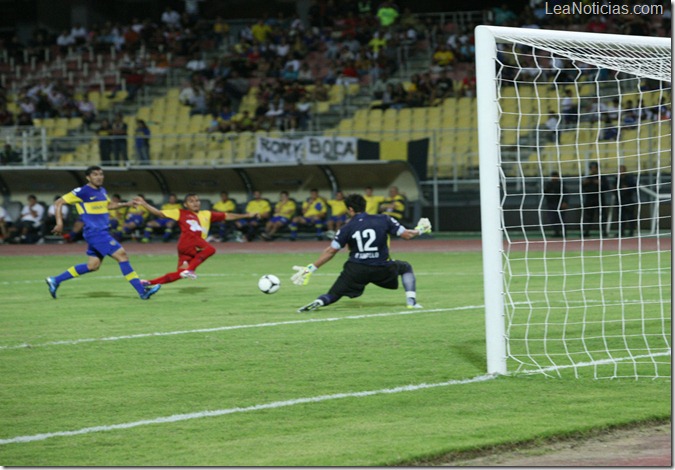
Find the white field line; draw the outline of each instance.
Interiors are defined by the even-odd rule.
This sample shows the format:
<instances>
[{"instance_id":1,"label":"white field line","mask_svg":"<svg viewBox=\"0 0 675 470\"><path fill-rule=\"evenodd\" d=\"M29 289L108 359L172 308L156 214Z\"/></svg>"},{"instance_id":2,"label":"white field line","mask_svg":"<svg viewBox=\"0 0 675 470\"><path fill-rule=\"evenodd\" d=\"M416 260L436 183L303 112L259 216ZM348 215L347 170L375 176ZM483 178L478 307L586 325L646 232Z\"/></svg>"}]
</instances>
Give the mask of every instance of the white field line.
<instances>
[{"instance_id":1,"label":"white field line","mask_svg":"<svg viewBox=\"0 0 675 470\"><path fill-rule=\"evenodd\" d=\"M126 423L89 427L71 431L61 431L16 437L4 439L0 439L0 445L40 441L56 437L65 437L132 428L148 425L160 424L212 417L270 409L348 398L359 398L387 394L393 394L456 385L461 385L481 382L494 379L495 375L482 375L471 379L453 380L431 384L424 383L415 385L409 385L386 389L357 392L350 392L273 402L245 407L239 407L217 410L208 410L190 413L174 415Z\"/></svg>"},{"instance_id":2,"label":"white field line","mask_svg":"<svg viewBox=\"0 0 675 470\"><path fill-rule=\"evenodd\" d=\"M199 329L145 333L99 338L86 338L70 340L64 340L33 344L27 343L15 345L0 345L0 351L27 348L67 345L74 345L85 343L128 340L141 338L171 336L200 333L210 333L222 331L257 328L261 328L300 324L330 322L348 320L359 320L372 318L429 313L482 309L482 305L468 306L450 308L432 309L420 309L395 312L354 315L340 317L318 318L308 318L297 320L241 325L236 325Z\"/></svg>"}]
</instances>

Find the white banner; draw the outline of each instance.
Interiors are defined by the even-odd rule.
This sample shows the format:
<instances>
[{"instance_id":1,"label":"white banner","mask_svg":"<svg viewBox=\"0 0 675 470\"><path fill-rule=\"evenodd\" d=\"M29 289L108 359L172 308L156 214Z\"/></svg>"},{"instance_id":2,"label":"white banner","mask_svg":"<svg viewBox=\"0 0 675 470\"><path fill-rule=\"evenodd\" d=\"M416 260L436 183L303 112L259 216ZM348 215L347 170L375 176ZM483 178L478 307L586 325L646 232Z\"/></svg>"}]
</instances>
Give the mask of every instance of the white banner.
<instances>
[{"instance_id":1,"label":"white banner","mask_svg":"<svg viewBox=\"0 0 675 470\"><path fill-rule=\"evenodd\" d=\"M297 140L276 138L258 137L256 143L255 162L295 163L303 158L304 150L304 140Z\"/></svg>"},{"instance_id":2,"label":"white banner","mask_svg":"<svg viewBox=\"0 0 675 470\"><path fill-rule=\"evenodd\" d=\"M302 139L292 139L257 137L256 146L255 161L262 163L270 162L279 163L295 163L302 160L309 162L352 162L357 160L357 138L349 137L306 137Z\"/></svg>"},{"instance_id":3,"label":"white banner","mask_svg":"<svg viewBox=\"0 0 675 470\"><path fill-rule=\"evenodd\" d=\"M311 162L351 162L357 160L357 138L349 137L305 137L306 147L306 161Z\"/></svg>"}]
</instances>

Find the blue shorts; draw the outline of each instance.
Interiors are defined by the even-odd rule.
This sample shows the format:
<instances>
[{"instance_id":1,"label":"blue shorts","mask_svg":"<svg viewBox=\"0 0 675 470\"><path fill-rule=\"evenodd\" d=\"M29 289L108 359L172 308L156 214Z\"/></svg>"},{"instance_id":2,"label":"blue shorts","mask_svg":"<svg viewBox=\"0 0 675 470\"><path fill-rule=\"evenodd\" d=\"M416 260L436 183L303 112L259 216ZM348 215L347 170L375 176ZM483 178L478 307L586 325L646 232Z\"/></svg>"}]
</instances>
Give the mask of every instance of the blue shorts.
<instances>
[{"instance_id":1,"label":"blue shorts","mask_svg":"<svg viewBox=\"0 0 675 470\"><path fill-rule=\"evenodd\" d=\"M328 219L336 223L340 222L345 223L347 220L348 214L344 214L336 216L332 216Z\"/></svg>"},{"instance_id":2,"label":"blue shorts","mask_svg":"<svg viewBox=\"0 0 675 470\"><path fill-rule=\"evenodd\" d=\"M122 248L122 245L107 232L100 232L87 235L84 237L88 244L87 253L88 256L93 256L102 259L107 256L110 256L117 251Z\"/></svg>"},{"instance_id":3,"label":"blue shorts","mask_svg":"<svg viewBox=\"0 0 675 470\"><path fill-rule=\"evenodd\" d=\"M128 216L125 220L125 224L132 223L133 223L137 226L140 227L144 226L144 220L142 215L138 214L133 214Z\"/></svg>"},{"instance_id":4,"label":"blue shorts","mask_svg":"<svg viewBox=\"0 0 675 470\"><path fill-rule=\"evenodd\" d=\"M275 216L270 219L270 222L274 223L279 222L283 224L287 224L289 223L289 219L285 217L281 216Z\"/></svg>"},{"instance_id":5,"label":"blue shorts","mask_svg":"<svg viewBox=\"0 0 675 470\"><path fill-rule=\"evenodd\" d=\"M160 218L155 220L155 221L161 228L165 228L167 224L171 222L175 222L175 220L170 218Z\"/></svg>"}]
</instances>

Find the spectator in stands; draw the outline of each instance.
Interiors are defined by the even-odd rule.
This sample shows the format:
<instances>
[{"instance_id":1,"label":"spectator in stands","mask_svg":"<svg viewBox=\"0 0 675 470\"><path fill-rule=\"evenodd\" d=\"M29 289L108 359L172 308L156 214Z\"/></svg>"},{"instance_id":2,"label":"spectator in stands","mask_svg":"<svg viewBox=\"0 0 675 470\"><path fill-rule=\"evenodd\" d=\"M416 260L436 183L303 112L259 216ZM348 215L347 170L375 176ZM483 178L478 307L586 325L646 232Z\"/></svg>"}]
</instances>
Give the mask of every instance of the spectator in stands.
<instances>
[{"instance_id":1,"label":"spectator in stands","mask_svg":"<svg viewBox=\"0 0 675 470\"><path fill-rule=\"evenodd\" d=\"M297 75L297 81L304 85L310 85L316 82L315 81L314 75L308 62L304 62L301 65Z\"/></svg>"},{"instance_id":2,"label":"spectator in stands","mask_svg":"<svg viewBox=\"0 0 675 470\"><path fill-rule=\"evenodd\" d=\"M548 118L544 125L543 132L544 130L544 137L543 142L539 142L542 144L548 142L559 142L559 128L560 120L558 115L554 111L549 111Z\"/></svg>"},{"instance_id":3,"label":"spectator in stands","mask_svg":"<svg viewBox=\"0 0 675 470\"><path fill-rule=\"evenodd\" d=\"M366 201L366 213L371 214L375 214L379 213L379 205L385 200L384 196L375 196L373 193L373 188L369 186L365 188L363 197Z\"/></svg>"},{"instance_id":4,"label":"spectator in stands","mask_svg":"<svg viewBox=\"0 0 675 470\"><path fill-rule=\"evenodd\" d=\"M618 136L618 132L619 130L615 121L613 121L610 115L606 115L604 121L604 126L601 137L601 140L617 140Z\"/></svg>"},{"instance_id":5,"label":"spectator in stands","mask_svg":"<svg viewBox=\"0 0 675 470\"><path fill-rule=\"evenodd\" d=\"M113 163L122 163L128 161L127 148L127 139L128 127L121 112L118 112L115 117L111 125L110 133L112 142L112 153Z\"/></svg>"},{"instance_id":6,"label":"spectator in stands","mask_svg":"<svg viewBox=\"0 0 675 470\"><path fill-rule=\"evenodd\" d=\"M150 142L151 132L145 121L141 119L136 119L135 140L135 145L138 161L141 165L150 163Z\"/></svg>"},{"instance_id":7,"label":"spectator in stands","mask_svg":"<svg viewBox=\"0 0 675 470\"><path fill-rule=\"evenodd\" d=\"M195 51L190 59L186 64L185 69L194 74L195 73L202 75L207 71L207 64L205 60L201 57L201 53Z\"/></svg>"},{"instance_id":8,"label":"spectator in stands","mask_svg":"<svg viewBox=\"0 0 675 470\"><path fill-rule=\"evenodd\" d=\"M0 205L0 244L5 242L4 241L9 238L10 228L12 225L12 221L10 215L4 207Z\"/></svg>"},{"instance_id":9,"label":"spectator in stands","mask_svg":"<svg viewBox=\"0 0 675 470\"><path fill-rule=\"evenodd\" d=\"M476 86L475 67L471 66L467 74L462 80L459 87L459 95L474 98L476 95Z\"/></svg>"},{"instance_id":10,"label":"spectator in stands","mask_svg":"<svg viewBox=\"0 0 675 470\"><path fill-rule=\"evenodd\" d=\"M41 237L51 234L51 229L56 225L55 202L61 197L58 195L56 195L53 200L54 202L48 207L47 212L45 216L44 222L41 228ZM62 220L66 221L69 214L70 207L66 204L62 204L61 207L61 211L63 218Z\"/></svg>"},{"instance_id":11,"label":"spectator in stands","mask_svg":"<svg viewBox=\"0 0 675 470\"><path fill-rule=\"evenodd\" d=\"M179 13L174 10L171 6L167 6L165 10L161 16L161 21L165 26L174 28L179 29L181 28L181 18Z\"/></svg>"},{"instance_id":12,"label":"spectator in stands","mask_svg":"<svg viewBox=\"0 0 675 470\"><path fill-rule=\"evenodd\" d=\"M274 212L272 216L265 226L265 230L260 236L266 241L272 241L279 230L286 226L292 221L297 209L296 202L289 198L289 193L286 191L280 191L279 200L274 207Z\"/></svg>"},{"instance_id":13,"label":"spectator in stands","mask_svg":"<svg viewBox=\"0 0 675 470\"><path fill-rule=\"evenodd\" d=\"M438 77L432 85L431 104L433 106L439 105L443 100L454 96L454 82L449 72L447 69L442 71Z\"/></svg>"},{"instance_id":14,"label":"spectator in stands","mask_svg":"<svg viewBox=\"0 0 675 470\"><path fill-rule=\"evenodd\" d=\"M379 213L388 215L400 221L404 217L406 206L406 199L404 195L400 193L397 186L391 186L389 189L388 196L379 205L378 211Z\"/></svg>"},{"instance_id":15,"label":"spectator in stands","mask_svg":"<svg viewBox=\"0 0 675 470\"><path fill-rule=\"evenodd\" d=\"M110 121L106 118L103 118L96 133L98 137L99 147L99 152L102 165L110 165L112 162L111 158L112 152L112 129Z\"/></svg>"},{"instance_id":16,"label":"spectator in stands","mask_svg":"<svg viewBox=\"0 0 675 470\"><path fill-rule=\"evenodd\" d=\"M225 45L229 45L229 40L230 26L221 16L217 16L214 22L213 27L213 37L216 42L216 46L219 47L224 43Z\"/></svg>"},{"instance_id":17,"label":"spectator in stands","mask_svg":"<svg viewBox=\"0 0 675 470\"><path fill-rule=\"evenodd\" d=\"M135 206L131 206L127 209L125 219L122 228L122 235L136 239L137 231L143 230L150 215L150 213L148 209L139 204ZM138 194L139 197L145 199L142 194Z\"/></svg>"},{"instance_id":18,"label":"spectator in stands","mask_svg":"<svg viewBox=\"0 0 675 470\"><path fill-rule=\"evenodd\" d=\"M338 190L335 194L335 198L327 201L327 203L330 209L330 214L327 220L327 230L326 234L327 238L333 238L336 231L340 229L347 221L348 217L348 211L344 199L344 193Z\"/></svg>"},{"instance_id":19,"label":"spectator in stands","mask_svg":"<svg viewBox=\"0 0 675 470\"><path fill-rule=\"evenodd\" d=\"M572 90L568 88L565 91L565 95L562 99L560 105L561 112L564 124L572 124L576 122L578 117L577 106L575 102L574 102Z\"/></svg>"},{"instance_id":20,"label":"spectator in stands","mask_svg":"<svg viewBox=\"0 0 675 470\"><path fill-rule=\"evenodd\" d=\"M13 114L7 109L7 105L4 103L0 103L0 126L4 126L8 127L10 126L14 126L15 123Z\"/></svg>"},{"instance_id":21,"label":"spectator in stands","mask_svg":"<svg viewBox=\"0 0 675 470\"><path fill-rule=\"evenodd\" d=\"M504 3L499 7L495 7L492 9L494 25L501 26L513 25L518 18L518 17L514 11L510 9L508 3Z\"/></svg>"},{"instance_id":22,"label":"spectator in stands","mask_svg":"<svg viewBox=\"0 0 675 470\"><path fill-rule=\"evenodd\" d=\"M71 36L71 35L67 29L63 29L61 33L56 39L56 43L59 48L60 53L65 56L68 52L68 49L76 44L75 38Z\"/></svg>"},{"instance_id":23,"label":"spectator in stands","mask_svg":"<svg viewBox=\"0 0 675 470\"><path fill-rule=\"evenodd\" d=\"M162 230L162 242L169 242L177 225L177 221L170 218L155 218L157 219L148 220L145 226L141 242L148 243L151 239L152 235L155 230ZM183 206L181 202L179 202L175 193L171 193L168 198L167 202L161 206L161 210L181 209Z\"/></svg>"},{"instance_id":24,"label":"spectator in stands","mask_svg":"<svg viewBox=\"0 0 675 470\"><path fill-rule=\"evenodd\" d=\"M128 207L122 206L115 209L109 209L109 228L112 235L117 241L122 241L122 232L125 221ZM81 232L84 225L80 220L80 224L76 221L71 232L71 239L66 241L72 242L77 238L82 238ZM123 202L121 196L118 194L113 194L110 201L119 203ZM75 231L76 227L80 230ZM65 233L63 238L66 238Z\"/></svg>"},{"instance_id":25,"label":"spectator in stands","mask_svg":"<svg viewBox=\"0 0 675 470\"><path fill-rule=\"evenodd\" d=\"M8 142L6 142L3 147L3 149L0 153L0 165L11 165L21 163L21 157L19 153L13 149L12 145Z\"/></svg>"},{"instance_id":26,"label":"spectator in stands","mask_svg":"<svg viewBox=\"0 0 675 470\"><path fill-rule=\"evenodd\" d=\"M226 221L216 222L212 223L209 236L206 241L212 242L215 241L226 242L230 234L234 229L234 222L225 220ZM236 213L237 209L236 202L229 197L228 191L223 190L220 194L220 200L214 204L211 210L216 212L231 213Z\"/></svg>"},{"instance_id":27,"label":"spectator in stands","mask_svg":"<svg viewBox=\"0 0 675 470\"><path fill-rule=\"evenodd\" d=\"M599 174L599 166L597 162L589 162L589 174L583 179L582 184L583 195L582 204L582 233L584 237L589 236L591 227L597 221L600 231L604 236L608 236L608 232L603 225L603 213L606 218L608 214L607 209L603 210L604 202L606 195L610 188L606 177Z\"/></svg>"},{"instance_id":28,"label":"spectator in stands","mask_svg":"<svg viewBox=\"0 0 675 470\"><path fill-rule=\"evenodd\" d=\"M241 235L243 234L246 241L250 242L253 241L259 228L264 227L271 214L272 210L271 206L268 200L263 198L261 192L255 189L252 194L253 196L246 206L245 212L250 213L258 213L260 218L242 219L235 221L236 228L241 232L237 237L237 241L242 242L245 240Z\"/></svg>"},{"instance_id":29,"label":"spectator in stands","mask_svg":"<svg viewBox=\"0 0 675 470\"><path fill-rule=\"evenodd\" d=\"M431 72L437 73L446 70L451 70L454 63L455 63L456 59L455 55L447 44L439 44L436 50L432 56L432 61Z\"/></svg>"},{"instance_id":30,"label":"spectator in stands","mask_svg":"<svg viewBox=\"0 0 675 470\"><path fill-rule=\"evenodd\" d=\"M320 241L323 237L323 230L325 226L325 222L328 207L324 198L319 195L318 189L311 189L309 198L302 204L301 215L294 217L289 225L291 232L291 241L295 241L297 238L298 225L302 225L313 226L316 231L316 238Z\"/></svg>"},{"instance_id":31,"label":"spectator in stands","mask_svg":"<svg viewBox=\"0 0 675 470\"><path fill-rule=\"evenodd\" d=\"M615 186L618 210L617 220L618 222L617 237L633 236L637 225L636 217L637 205L637 180L635 176L627 171L626 165L620 165Z\"/></svg>"},{"instance_id":32,"label":"spectator in stands","mask_svg":"<svg viewBox=\"0 0 675 470\"><path fill-rule=\"evenodd\" d=\"M328 101L330 97L329 95L330 91L328 86L320 79L322 78L317 78L314 83L314 87L311 93L311 100L314 101L323 102Z\"/></svg>"},{"instance_id":33,"label":"spectator in stands","mask_svg":"<svg viewBox=\"0 0 675 470\"><path fill-rule=\"evenodd\" d=\"M95 122L97 115L97 110L95 104L91 101L89 97L89 93L85 93L82 99L78 102L77 107L79 116L82 118L83 125L86 130L89 130L90 126Z\"/></svg>"},{"instance_id":34,"label":"spectator in stands","mask_svg":"<svg viewBox=\"0 0 675 470\"><path fill-rule=\"evenodd\" d=\"M88 32L86 28L80 23L75 23L71 29L70 36L74 39L76 46L81 46L85 45L88 39Z\"/></svg>"},{"instance_id":35,"label":"spectator in stands","mask_svg":"<svg viewBox=\"0 0 675 470\"><path fill-rule=\"evenodd\" d=\"M386 0L380 4L377 10L376 15L379 21L381 27L385 28L390 28L396 21L399 16L399 10L397 5L393 2Z\"/></svg>"},{"instance_id":36,"label":"spectator in stands","mask_svg":"<svg viewBox=\"0 0 675 470\"><path fill-rule=\"evenodd\" d=\"M565 191L563 182L558 171L552 171L549 179L544 188L544 196L546 204L547 214L547 220L549 228L553 230L553 236L557 237L564 236L566 231L565 226L565 211L568 207L568 199Z\"/></svg>"},{"instance_id":37,"label":"spectator in stands","mask_svg":"<svg viewBox=\"0 0 675 470\"><path fill-rule=\"evenodd\" d=\"M34 243L38 241L42 226L45 209L38 201L36 196L31 194L27 198L27 203L22 208L19 219L11 229L10 237L12 243L20 243L25 244Z\"/></svg>"}]
</instances>

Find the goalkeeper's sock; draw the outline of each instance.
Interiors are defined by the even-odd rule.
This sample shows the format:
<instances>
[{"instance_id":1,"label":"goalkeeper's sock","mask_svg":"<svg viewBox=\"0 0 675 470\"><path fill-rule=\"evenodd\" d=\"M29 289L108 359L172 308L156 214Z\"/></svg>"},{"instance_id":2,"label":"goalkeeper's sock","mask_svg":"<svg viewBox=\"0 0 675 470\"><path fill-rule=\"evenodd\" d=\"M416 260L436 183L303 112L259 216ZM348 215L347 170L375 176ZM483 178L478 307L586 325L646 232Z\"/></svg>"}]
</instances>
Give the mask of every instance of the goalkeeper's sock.
<instances>
[{"instance_id":1,"label":"goalkeeper's sock","mask_svg":"<svg viewBox=\"0 0 675 470\"><path fill-rule=\"evenodd\" d=\"M140 280L138 275L135 271L131 265L129 261L124 261L119 263L120 269L122 273L129 282L137 291L141 295L145 293L145 289Z\"/></svg>"},{"instance_id":2,"label":"goalkeeper's sock","mask_svg":"<svg viewBox=\"0 0 675 470\"><path fill-rule=\"evenodd\" d=\"M416 279L414 273L411 271L402 274L401 277L403 286L406 292L416 292Z\"/></svg>"},{"instance_id":3,"label":"goalkeeper's sock","mask_svg":"<svg viewBox=\"0 0 675 470\"><path fill-rule=\"evenodd\" d=\"M408 306L412 306L416 305L416 292L412 291L406 291L406 301Z\"/></svg>"},{"instance_id":4,"label":"goalkeeper's sock","mask_svg":"<svg viewBox=\"0 0 675 470\"><path fill-rule=\"evenodd\" d=\"M324 306L334 303L341 297L338 297L332 294L328 293L322 295L317 298L317 301L321 302L323 307Z\"/></svg>"},{"instance_id":5,"label":"goalkeeper's sock","mask_svg":"<svg viewBox=\"0 0 675 470\"><path fill-rule=\"evenodd\" d=\"M87 264L83 263L72 267L55 277L54 279L57 284L59 284L62 282L87 273L91 271L88 269Z\"/></svg>"}]
</instances>

